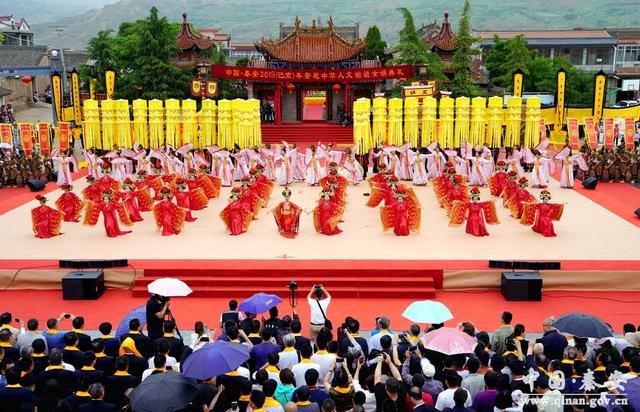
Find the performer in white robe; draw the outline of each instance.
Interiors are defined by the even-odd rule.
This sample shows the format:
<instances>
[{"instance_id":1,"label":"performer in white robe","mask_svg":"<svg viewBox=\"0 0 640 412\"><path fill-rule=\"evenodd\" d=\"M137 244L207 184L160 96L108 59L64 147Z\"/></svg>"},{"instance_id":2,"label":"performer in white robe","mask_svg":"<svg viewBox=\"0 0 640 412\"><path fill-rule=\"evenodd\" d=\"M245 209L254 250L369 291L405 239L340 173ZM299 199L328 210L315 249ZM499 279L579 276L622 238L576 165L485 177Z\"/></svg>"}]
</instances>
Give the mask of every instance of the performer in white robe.
<instances>
[{"instance_id":1,"label":"performer in white robe","mask_svg":"<svg viewBox=\"0 0 640 412\"><path fill-rule=\"evenodd\" d=\"M306 150L305 162L306 168L306 172L305 179L306 183L312 186L317 185L322 177L321 174L321 167L319 158L314 146L312 146Z\"/></svg>"},{"instance_id":2,"label":"performer in white robe","mask_svg":"<svg viewBox=\"0 0 640 412\"><path fill-rule=\"evenodd\" d=\"M274 158L274 162L276 169L276 180L280 186L285 186L290 185L293 181L293 170L291 161L291 157L287 146L284 146L281 150L278 144L275 148L279 149Z\"/></svg>"},{"instance_id":3,"label":"performer in white robe","mask_svg":"<svg viewBox=\"0 0 640 412\"><path fill-rule=\"evenodd\" d=\"M290 163L292 170L293 175L293 179L297 181L305 181L305 172L304 157L299 152L295 143L290 147L286 141L282 141Z\"/></svg>"},{"instance_id":4,"label":"performer in white robe","mask_svg":"<svg viewBox=\"0 0 640 412\"><path fill-rule=\"evenodd\" d=\"M429 155L419 152L421 151L415 152L411 150L408 150L409 161L413 169L412 173L413 173L412 183L417 186L423 186L427 184L428 180L428 174L426 170L425 163Z\"/></svg>"},{"instance_id":5,"label":"performer in white robe","mask_svg":"<svg viewBox=\"0 0 640 412\"><path fill-rule=\"evenodd\" d=\"M356 154L358 149L358 145L357 144L353 146L346 148L345 155L345 159L343 167L345 172L346 177L350 185L357 185L363 180L364 170L362 166L356 158Z\"/></svg>"},{"instance_id":6,"label":"performer in white robe","mask_svg":"<svg viewBox=\"0 0 640 412\"><path fill-rule=\"evenodd\" d=\"M71 185L73 180L71 173L70 164L74 164L74 170L78 170L78 166L73 157L67 157L64 153L60 153L60 155L51 158L58 164L58 171L57 184L61 186L66 184Z\"/></svg>"},{"instance_id":7,"label":"performer in white robe","mask_svg":"<svg viewBox=\"0 0 640 412\"><path fill-rule=\"evenodd\" d=\"M230 158L230 154L227 150L222 150L215 153L218 155L219 159L218 177L221 179L221 184L225 187L233 186L234 167L232 162Z\"/></svg>"},{"instance_id":8,"label":"performer in white robe","mask_svg":"<svg viewBox=\"0 0 640 412\"><path fill-rule=\"evenodd\" d=\"M531 174L531 181L532 187L541 188L547 188L550 177L555 171L555 164L553 160L542 156L539 152L536 152L535 157L533 164L533 168Z\"/></svg>"},{"instance_id":9,"label":"performer in white robe","mask_svg":"<svg viewBox=\"0 0 640 412\"><path fill-rule=\"evenodd\" d=\"M555 159L560 160L562 165L560 181L560 186L563 188L573 188L574 184L574 168L576 165L582 170L586 172L588 171L588 166L582 152L580 152L574 155L571 154L571 148L567 146L562 150L556 154Z\"/></svg>"},{"instance_id":10,"label":"performer in white robe","mask_svg":"<svg viewBox=\"0 0 640 412\"><path fill-rule=\"evenodd\" d=\"M275 147L271 147L268 143L265 148L260 149L260 154L263 162L264 168L264 174L269 180L274 181L276 178L275 155L280 152L279 145L275 145Z\"/></svg>"}]
</instances>

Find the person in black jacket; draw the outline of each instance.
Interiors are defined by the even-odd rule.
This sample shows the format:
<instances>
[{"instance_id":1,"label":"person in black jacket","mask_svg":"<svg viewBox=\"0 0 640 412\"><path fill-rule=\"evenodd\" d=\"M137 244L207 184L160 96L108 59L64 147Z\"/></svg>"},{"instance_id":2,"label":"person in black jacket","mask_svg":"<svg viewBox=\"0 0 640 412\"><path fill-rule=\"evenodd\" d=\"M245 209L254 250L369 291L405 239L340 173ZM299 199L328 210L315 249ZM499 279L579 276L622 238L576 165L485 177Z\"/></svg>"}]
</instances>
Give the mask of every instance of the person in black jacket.
<instances>
[{"instance_id":1,"label":"person in black jacket","mask_svg":"<svg viewBox=\"0 0 640 412\"><path fill-rule=\"evenodd\" d=\"M99 338L95 338L102 342L104 346L104 351L106 355L113 357L117 357L120 343L116 338L111 335L112 329L112 324L108 322L104 322L99 325L99 331L101 332L101 336Z\"/></svg>"},{"instance_id":2,"label":"person in black jacket","mask_svg":"<svg viewBox=\"0 0 640 412\"><path fill-rule=\"evenodd\" d=\"M66 363L71 365L77 370L81 369L83 365L82 363L83 359L83 352L79 350L78 345L79 341L77 336L75 332L67 332L64 337L65 346L63 352L63 361Z\"/></svg>"},{"instance_id":3,"label":"person in black jacket","mask_svg":"<svg viewBox=\"0 0 640 412\"><path fill-rule=\"evenodd\" d=\"M38 375L44 371L49 364L49 359L45 353L46 347L44 339L39 338L32 342L32 348L33 350L32 357L34 364L34 374Z\"/></svg>"},{"instance_id":4,"label":"person in black jacket","mask_svg":"<svg viewBox=\"0 0 640 412\"><path fill-rule=\"evenodd\" d=\"M161 342L167 342L170 349L168 354L178 360L181 359L184 349L184 344L182 339L175 336L176 325L174 321L169 320L164 322L163 327L164 332L163 336L155 340L154 343L155 351L157 352Z\"/></svg>"},{"instance_id":5,"label":"person in black jacket","mask_svg":"<svg viewBox=\"0 0 640 412\"><path fill-rule=\"evenodd\" d=\"M26 388L21 387L19 383L20 379L20 371L16 368L12 368L6 371L5 376L7 384L4 388L0 388L0 404L3 412L18 412L24 410L26 405L35 405L35 400L33 392Z\"/></svg>"},{"instance_id":6,"label":"person in black jacket","mask_svg":"<svg viewBox=\"0 0 640 412\"><path fill-rule=\"evenodd\" d=\"M73 325L72 333L74 331L78 338L78 348L82 351L89 351L92 349L91 342L91 337L84 333L85 322L84 317L80 316L76 317L72 320L72 327Z\"/></svg>"},{"instance_id":7,"label":"person in black jacket","mask_svg":"<svg viewBox=\"0 0 640 412\"><path fill-rule=\"evenodd\" d=\"M100 383L104 384L105 376L104 372L95 368L96 360L96 356L94 352L85 352L83 355L83 364L82 368L74 372L74 376L77 383L81 379L85 379L91 384L96 383Z\"/></svg>"},{"instance_id":8,"label":"person in black jacket","mask_svg":"<svg viewBox=\"0 0 640 412\"><path fill-rule=\"evenodd\" d=\"M54 380L55 380L59 388L59 396L64 397L69 396L72 392L73 388L75 384L74 379L73 372L69 370L66 370L62 364L63 354L61 350L53 349L49 356L49 365L44 372L40 374L39 379L36 385L36 394L41 398L45 393L45 387L48 387L48 382Z\"/></svg>"},{"instance_id":9,"label":"person in black jacket","mask_svg":"<svg viewBox=\"0 0 640 412\"><path fill-rule=\"evenodd\" d=\"M116 371L115 360L116 358L105 354L103 340L95 339L92 343L94 353L96 357L95 368L103 372L105 377L112 375Z\"/></svg>"},{"instance_id":10,"label":"person in black jacket","mask_svg":"<svg viewBox=\"0 0 640 412\"><path fill-rule=\"evenodd\" d=\"M123 407L125 404L125 393L127 389L134 388L140 383L140 379L128 373L129 361L127 357L122 356L117 359L116 363L117 371L111 376L107 377L106 382L106 401L114 404L119 407Z\"/></svg>"},{"instance_id":11,"label":"person in black jacket","mask_svg":"<svg viewBox=\"0 0 640 412\"><path fill-rule=\"evenodd\" d=\"M139 320L134 318L129 323L129 329L130 329L128 333L120 337L120 341L121 343L125 341L125 339L130 338L135 342L135 346L137 350L143 357L148 359L153 356L154 350L152 340L141 332L142 328Z\"/></svg>"},{"instance_id":12,"label":"person in black jacket","mask_svg":"<svg viewBox=\"0 0 640 412\"><path fill-rule=\"evenodd\" d=\"M99 383L93 383L89 388L89 393L91 396L91 401L88 402L80 406L78 410L80 412L117 412L118 408L113 404L107 403L104 401L105 393L105 389L103 385Z\"/></svg>"}]
</instances>

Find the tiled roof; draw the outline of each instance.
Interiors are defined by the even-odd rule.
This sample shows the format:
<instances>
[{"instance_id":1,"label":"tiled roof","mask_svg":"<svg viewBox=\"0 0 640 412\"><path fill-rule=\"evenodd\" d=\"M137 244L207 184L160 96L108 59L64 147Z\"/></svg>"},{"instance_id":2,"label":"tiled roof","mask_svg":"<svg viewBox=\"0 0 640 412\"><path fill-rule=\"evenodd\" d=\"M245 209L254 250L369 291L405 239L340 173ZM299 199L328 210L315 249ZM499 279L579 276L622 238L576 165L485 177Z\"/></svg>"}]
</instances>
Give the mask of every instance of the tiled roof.
<instances>
[{"instance_id":1,"label":"tiled roof","mask_svg":"<svg viewBox=\"0 0 640 412\"><path fill-rule=\"evenodd\" d=\"M361 38L351 44L334 31L333 22L330 17L327 28L317 26L314 19L312 27L301 27L299 19L296 20L295 31L278 41L264 39L257 44L258 49L264 54L283 61L298 63L323 63L336 62L351 59L362 53L365 47L365 43Z\"/></svg>"},{"instance_id":2,"label":"tiled roof","mask_svg":"<svg viewBox=\"0 0 640 412\"><path fill-rule=\"evenodd\" d=\"M183 19L180 30L178 34L176 43L177 47L183 50L187 50L196 47L202 50L206 50L214 44L213 40L197 35L192 31L190 26L187 20L187 13L182 13Z\"/></svg>"},{"instance_id":3,"label":"tiled roof","mask_svg":"<svg viewBox=\"0 0 640 412\"><path fill-rule=\"evenodd\" d=\"M457 48L455 37L448 19L448 13L445 13L443 22L439 32L435 35L431 37L427 37L423 39L425 43L429 44L431 46L439 49L445 51L455 51Z\"/></svg>"},{"instance_id":4,"label":"tiled roof","mask_svg":"<svg viewBox=\"0 0 640 412\"><path fill-rule=\"evenodd\" d=\"M47 46L29 46L7 45L2 45L0 48L0 61L2 66L39 66L47 52Z\"/></svg>"},{"instance_id":5,"label":"tiled roof","mask_svg":"<svg viewBox=\"0 0 640 412\"><path fill-rule=\"evenodd\" d=\"M226 41L230 40L230 36L228 33L224 33L220 31L222 29L216 28L210 28L208 29L198 29L198 31L203 37L216 41Z\"/></svg>"},{"instance_id":6,"label":"tiled roof","mask_svg":"<svg viewBox=\"0 0 640 412\"><path fill-rule=\"evenodd\" d=\"M533 30L511 31L476 31L475 36L485 39L491 39L495 36L497 36L501 39L510 39L515 37L518 35L523 35L528 39L559 39L563 38L568 39L606 39L611 38L611 35L604 30L587 30L575 29L573 30Z\"/></svg>"}]
</instances>

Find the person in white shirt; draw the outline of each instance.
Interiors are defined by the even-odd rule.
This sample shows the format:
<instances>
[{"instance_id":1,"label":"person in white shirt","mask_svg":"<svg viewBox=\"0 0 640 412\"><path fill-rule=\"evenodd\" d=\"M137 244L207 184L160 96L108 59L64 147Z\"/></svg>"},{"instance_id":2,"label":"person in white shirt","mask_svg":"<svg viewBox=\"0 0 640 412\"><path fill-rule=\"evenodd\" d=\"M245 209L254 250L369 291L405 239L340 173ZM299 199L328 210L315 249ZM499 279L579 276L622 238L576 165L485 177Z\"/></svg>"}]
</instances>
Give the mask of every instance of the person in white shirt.
<instances>
[{"instance_id":1,"label":"person in white shirt","mask_svg":"<svg viewBox=\"0 0 640 412\"><path fill-rule=\"evenodd\" d=\"M362 387L359 381L360 372L361 368L365 361L365 358L361 356L358 360L356 370L354 374L352 383L353 387L355 393L362 392L365 397L365 401L363 405L365 412L375 412L377 407L376 402L375 394L373 386L373 381L367 386Z\"/></svg>"},{"instance_id":2,"label":"person in white shirt","mask_svg":"<svg viewBox=\"0 0 640 412\"><path fill-rule=\"evenodd\" d=\"M306 372L311 369L315 369L319 374L320 370L320 365L311 361L312 351L311 347L309 345L305 345L300 351L302 359L299 363L293 366L292 371L294 374L297 389L298 388L306 384L305 377Z\"/></svg>"},{"instance_id":3,"label":"person in white shirt","mask_svg":"<svg viewBox=\"0 0 640 412\"><path fill-rule=\"evenodd\" d=\"M328 342L328 336L324 333L319 333L316 339L316 345L318 349L315 354L311 357L311 361L319 365L319 372L321 378L327 375L327 374L332 368L336 360L337 356L334 354L330 353L326 350Z\"/></svg>"},{"instance_id":4,"label":"person in white shirt","mask_svg":"<svg viewBox=\"0 0 640 412\"><path fill-rule=\"evenodd\" d=\"M283 351L279 353L279 360L278 367L280 370L287 369L293 369L294 365L299 364L299 357L297 352L294 347L296 340L294 334L288 334L283 336L282 340L284 347Z\"/></svg>"},{"instance_id":5,"label":"person in white shirt","mask_svg":"<svg viewBox=\"0 0 640 412\"><path fill-rule=\"evenodd\" d=\"M464 407L469 408L472 404L472 400L468 390L459 387L461 380L459 375L455 374L446 374L445 379L445 383L448 388L443 391L438 395L437 400L435 405L435 409L442 412L445 408L449 408L453 409L456 405L454 397L455 392L460 389L466 392L466 398L464 401Z\"/></svg>"},{"instance_id":6,"label":"person in white shirt","mask_svg":"<svg viewBox=\"0 0 640 412\"><path fill-rule=\"evenodd\" d=\"M379 332L372 336L369 341L369 353L374 350L382 351L382 347L380 343L380 339L384 336L389 335L389 336L394 335L389 331L390 319L384 316L382 316L377 319L377 324Z\"/></svg>"},{"instance_id":7,"label":"person in white shirt","mask_svg":"<svg viewBox=\"0 0 640 412\"><path fill-rule=\"evenodd\" d=\"M310 307L310 339L315 342L318 334L323 327L324 329L325 321L327 318L328 307L331 301L331 296L325 288L321 285L314 285L307 296L307 300Z\"/></svg>"},{"instance_id":8,"label":"person in white shirt","mask_svg":"<svg viewBox=\"0 0 640 412\"><path fill-rule=\"evenodd\" d=\"M157 372L161 373L166 371L166 361L167 359L165 355L160 354L153 357L153 363L154 367L146 370L142 373L141 381L143 381L152 374L157 371Z\"/></svg>"},{"instance_id":9,"label":"person in white shirt","mask_svg":"<svg viewBox=\"0 0 640 412\"><path fill-rule=\"evenodd\" d=\"M157 353L165 356L166 360L166 367L174 368L174 367L178 362L173 356L169 356L170 348L166 341L161 341L158 345ZM154 368L154 357L148 359L149 368Z\"/></svg>"}]
</instances>

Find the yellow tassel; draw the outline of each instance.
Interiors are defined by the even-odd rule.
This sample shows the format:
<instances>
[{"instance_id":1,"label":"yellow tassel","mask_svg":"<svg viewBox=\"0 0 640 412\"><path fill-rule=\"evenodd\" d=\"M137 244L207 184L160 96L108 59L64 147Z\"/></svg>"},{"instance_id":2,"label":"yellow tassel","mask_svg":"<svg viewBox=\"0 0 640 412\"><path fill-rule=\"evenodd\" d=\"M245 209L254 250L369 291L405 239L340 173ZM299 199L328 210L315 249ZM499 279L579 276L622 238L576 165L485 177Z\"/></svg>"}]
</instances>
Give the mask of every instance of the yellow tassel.
<instances>
[{"instance_id":1,"label":"yellow tassel","mask_svg":"<svg viewBox=\"0 0 640 412\"><path fill-rule=\"evenodd\" d=\"M540 136L541 102L539 98L529 97L526 102L526 110L525 133L525 147L529 147L529 148L537 146L540 142Z\"/></svg>"},{"instance_id":2,"label":"yellow tassel","mask_svg":"<svg viewBox=\"0 0 640 412\"><path fill-rule=\"evenodd\" d=\"M253 146L261 146L262 144L261 124L260 107L260 101L257 99L249 99L248 102L249 102L250 118L252 126L252 141L249 143Z\"/></svg>"},{"instance_id":3,"label":"yellow tassel","mask_svg":"<svg viewBox=\"0 0 640 412\"><path fill-rule=\"evenodd\" d=\"M467 97L458 97L455 101L456 111L455 130L453 147L460 147L461 143L469 140L470 114L470 99Z\"/></svg>"},{"instance_id":4,"label":"yellow tassel","mask_svg":"<svg viewBox=\"0 0 640 412\"><path fill-rule=\"evenodd\" d=\"M100 133L100 119L99 115L98 102L94 100L85 100L83 103L83 112L84 114L83 129L84 147L88 149L94 147L102 150L102 141Z\"/></svg>"},{"instance_id":5,"label":"yellow tassel","mask_svg":"<svg viewBox=\"0 0 640 412\"><path fill-rule=\"evenodd\" d=\"M182 100L183 133L183 139L181 144L185 144L192 143L195 148L201 148L201 146L197 140L197 133L196 110L197 109L195 100L190 99Z\"/></svg>"},{"instance_id":6,"label":"yellow tassel","mask_svg":"<svg viewBox=\"0 0 640 412\"><path fill-rule=\"evenodd\" d=\"M365 98L360 98L355 101L353 107L353 115L354 125L353 129L354 137L354 144L358 144L358 153L361 154L368 152L373 146L373 139L369 122L370 106L370 100Z\"/></svg>"},{"instance_id":7,"label":"yellow tassel","mask_svg":"<svg viewBox=\"0 0 640 412\"><path fill-rule=\"evenodd\" d=\"M388 144L397 146L401 146L403 143L402 122L403 120L403 100L398 98L394 98L389 100L389 131Z\"/></svg>"},{"instance_id":8,"label":"yellow tassel","mask_svg":"<svg viewBox=\"0 0 640 412\"><path fill-rule=\"evenodd\" d=\"M164 121L164 114L163 101L155 99L148 102L149 114L149 142L150 148L159 148L165 142Z\"/></svg>"},{"instance_id":9,"label":"yellow tassel","mask_svg":"<svg viewBox=\"0 0 640 412\"><path fill-rule=\"evenodd\" d=\"M487 128L486 143L492 148L498 148L502 147L503 121L504 117L503 112L503 100L499 97L495 96L488 99L488 107L486 116L487 118Z\"/></svg>"},{"instance_id":10,"label":"yellow tassel","mask_svg":"<svg viewBox=\"0 0 640 412\"><path fill-rule=\"evenodd\" d=\"M366 148L361 148L367 152L373 147L379 147L386 143L387 139L387 99L383 97L378 97L373 99L373 116L372 147Z\"/></svg>"},{"instance_id":11,"label":"yellow tassel","mask_svg":"<svg viewBox=\"0 0 640 412\"><path fill-rule=\"evenodd\" d=\"M147 119L148 115L147 100L137 99L132 102L133 106L133 114L134 118L133 125L133 139L145 147L149 147L149 141Z\"/></svg>"},{"instance_id":12,"label":"yellow tassel","mask_svg":"<svg viewBox=\"0 0 640 412\"><path fill-rule=\"evenodd\" d=\"M437 113L437 100L430 96L422 99L422 120L421 141L421 145L425 147L437 139L436 117Z\"/></svg>"},{"instance_id":13,"label":"yellow tassel","mask_svg":"<svg viewBox=\"0 0 640 412\"><path fill-rule=\"evenodd\" d=\"M201 142L203 147L210 146L214 144L216 139L216 101L207 99L202 102L202 107L200 119L201 123L200 129L201 131Z\"/></svg>"},{"instance_id":14,"label":"yellow tassel","mask_svg":"<svg viewBox=\"0 0 640 412\"><path fill-rule=\"evenodd\" d=\"M518 97L510 97L507 103L506 123L505 142L505 147L513 147L520 144L521 110L522 112L522 98Z\"/></svg>"},{"instance_id":15,"label":"yellow tassel","mask_svg":"<svg viewBox=\"0 0 640 412\"><path fill-rule=\"evenodd\" d=\"M223 98L222 100L218 101L218 132L216 144L221 148L226 147L226 142L232 140L232 102Z\"/></svg>"},{"instance_id":16,"label":"yellow tassel","mask_svg":"<svg viewBox=\"0 0 640 412\"><path fill-rule=\"evenodd\" d=\"M438 140L439 144L442 148L453 148L454 118L454 100L451 98L442 98L440 101L440 107L439 118L440 124Z\"/></svg>"},{"instance_id":17,"label":"yellow tassel","mask_svg":"<svg viewBox=\"0 0 640 412\"><path fill-rule=\"evenodd\" d=\"M115 116L115 101L111 100L104 100L101 102L102 122L102 132L103 150L109 150L113 149L114 142L115 136L114 130Z\"/></svg>"},{"instance_id":18,"label":"yellow tassel","mask_svg":"<svg viewBox=\"0 0 640 412\"><path fill-rule=\"evenodd\" d=\"M470 141L473 146L485 144L485 116L486 98L482 97L476 97L472 99L471 114L471 124Z\"/></svg>"},{"instance_id":19,"label":"yellow tassel","mask_svg":"<svg viewBox=\"0 0 640 412\"><path fill-rule=\"evenodd\" d=\"M414 97L405 98L404 104L405 108L404 113L404 142L410 142L412 147L417 147L418 145L419 132L418 123L418 112L419 100Z\"/></svg>"},{"instance_id":20,"label":"yellow tassel","mask_svg":"<svg viewBox=\"0 0 640 412\"><path fill-rule=\"evenodd\" d=\"M179 145L180 140L179 136L180 130L180 101L173 99L169 99L165 101L166 119L166 131L165 138L166 144L175 147Z\"/></svg>"}]
</instances>

